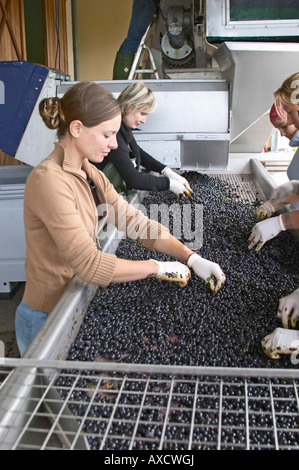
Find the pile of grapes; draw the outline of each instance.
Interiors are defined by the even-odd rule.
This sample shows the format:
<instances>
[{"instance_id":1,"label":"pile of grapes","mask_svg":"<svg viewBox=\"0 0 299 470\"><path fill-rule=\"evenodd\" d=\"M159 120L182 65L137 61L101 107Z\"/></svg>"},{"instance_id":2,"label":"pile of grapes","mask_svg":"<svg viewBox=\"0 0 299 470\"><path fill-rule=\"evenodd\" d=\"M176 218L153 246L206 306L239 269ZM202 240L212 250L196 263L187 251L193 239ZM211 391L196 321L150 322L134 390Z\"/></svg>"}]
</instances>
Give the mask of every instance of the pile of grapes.
<instances>
[{"instance_id":1,"label":"pile of grapes","mask_svg":"<svg viewBox=\"0 0 299 470\"><path fill-rule=\"evenodd\" d=\"M261 339L282 325L277 313L279 299L299 287L299 244L289 232L283 232L265 244L261 251L248 250L248 239L251 229L257 221L254 216L255 204L243 202L227 182L210 176L189 171L186 175L194 192L189 198L177 199L171 192L149 193L142 203L145 208L153 204L159 205L186 204L191 205L191 215L201 205L203 209L203 239L198 251L201 256L219 264L226 276L225 285L214 295L205 282L194 274L185 288L180 288L177 284L153 279L111 285L104 289L99 289L92 301L78 335L69 352L69 359L83 361L105 360L152 364L234 367L270 367L293 368L289 355L273 361L265 355L261 347ZM121 241L116 255L121 258L136 260L154 258L158 260L168 260L172 259L158 253L152 253L135 241L126 239ZM187 244L191 241L185 240L182 232L182 241ZM173 230L170 220L169 229Z\"/></svg>"},{"instance_id":2,"label":"pile of grapes","mask_svg":"<svg viewBox=\"0 0 299 470\"><path fill-rule=\"evenodd\" d=\"M194 191L190 197L178 200L172 193L149 193L143 201L143 206L149 209L151 205L191 204L193 231L198 220L197 207L202 206L202 240L198 251L201 256L219 264L226 275L225 285L215 295L206 283L194 274L186 287L181 288L175 283L150 278L142 281L113 284L98 290L90 305L78 334L70 349L68 359L72 361L104 361L173 366L174 376L177 366L192 366L254 368L295 368L288 355L273 361L265 355L261 346L261 339L282 324L277 315L278 300L299 287L298 269L299 245L290 233L284 232L264 245L261 251L248 250L248 237L255 223L254 210L260 201L244 202L230 185L220 179L188 171L187 177ZM97 372L87 370L85 378L78 379L76 373L68 379L58 378L57 384L60 394L73 401L68 405L80 424L88 409L88 416L82 428L91 449L128 449L133 435L132 450L153 450L159 447L165 420L167 420L162 449L188 449L192 438L192 449L216 449L219 436L219 406L217 402L220 391L215 379L207 377L200 383L194 416L192 412L194 404L194 383L187 378L186 382L175 381L170 407L168 408L168 379L155 374L156 380L150 381L142 410L140 393L144 393L145 374L136 374L120 391L120 383L113 379L118 373L111 370L111 380L102 381L89 409L90 398L96 389ZM221 449L246 448L245 402L243 384L233 379L221 404ZM263 392L264 387L248 387L247 393L251 400L249 404L250 449L275 448L275 440L269 395ZM298 447L298 410L291 408L294 398L282 384L282 393L276 425L279 431L278 442L283 448ZM154 258L158 260L171 259L158 253L151 253L137 242L126 239L121 241L116 254L122 258L136 260ZM69 398L69 386L76 382L76 387ZM182 241L187 244L191 241L182 234ZM170 221L169 227L172 232L175 224ZM268 382L264 377L265 390Z\"/></svg>"}]
</instances>

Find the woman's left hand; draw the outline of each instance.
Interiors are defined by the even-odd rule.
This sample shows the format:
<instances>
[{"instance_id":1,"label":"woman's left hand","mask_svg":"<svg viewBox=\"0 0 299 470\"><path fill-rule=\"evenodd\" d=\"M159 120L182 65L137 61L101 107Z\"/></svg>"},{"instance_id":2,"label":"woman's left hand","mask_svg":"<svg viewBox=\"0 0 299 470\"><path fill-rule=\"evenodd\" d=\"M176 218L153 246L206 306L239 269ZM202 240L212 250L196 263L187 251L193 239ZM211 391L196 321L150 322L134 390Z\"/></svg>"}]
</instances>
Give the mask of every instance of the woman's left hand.
<instances>
[{"instance_id":1,"label":"woman's left hand","mask_svg":"<svg viewBox=\"0 0 299 470\"><path fill-rule=\"evenodd\" d=\"M188 267L193 269L193 271L209 285L210 289L216 293L223 285L226 278L219 265L218 264L205 259L195 253L195 254L191 255L187 262Z\"/></svg>"},{"instance_id":2,"label":"woman's left hand","mask_svg":"<svg viewBox=\"0 0 299 470\"><path fill-rule=\"evenodd\" d=\"M172 179L179 182L184 185L184 186L189 194L189 195L193 192L187 179L181 176L174 171L167 167L166 166L162 172L162 174L170 179Z\"/></svg>"},{"instance_id":3,"label":"woman's left hand","mask_svg":"<svg viewBox=\"0 0 299 470\"><path fill-rule=\"evenodd\" d=\"M281 231L285 229L281 220L281 216L277 216L269 219L267 219L257 223L253 228L250 236L248 240L249 244L248 248L251 249L256 246L256 251L259 251L265 243L278 235Z\"/></svg>"},{"instance_id":4,"label":"woman's left hand","mask_svg":"<svg viewBox=\"0 0 299 470\"><path fill-rule=\"evenodd\" d=\"M276 328L272 333L264 337L261 342L264 353L268 356L273 359L279 359L282 354L298 354L299 346L299 331L295 330L290 330L282 328Z\"/></svg>"}]
</instances>

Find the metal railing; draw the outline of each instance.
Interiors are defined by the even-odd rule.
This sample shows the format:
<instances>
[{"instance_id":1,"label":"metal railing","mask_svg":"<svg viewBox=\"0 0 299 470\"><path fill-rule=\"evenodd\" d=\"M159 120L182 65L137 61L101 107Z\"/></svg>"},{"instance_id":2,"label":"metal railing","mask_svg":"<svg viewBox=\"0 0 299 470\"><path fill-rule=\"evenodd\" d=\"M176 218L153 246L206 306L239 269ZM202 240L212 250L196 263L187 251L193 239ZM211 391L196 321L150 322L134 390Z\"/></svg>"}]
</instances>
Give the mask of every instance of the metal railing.
<instances>
[{"instance_id":1,"label":"metal railing","mask_svg":"<svg viewBox=\"0 0 299 470\"><path fill-rule=\"evenodd\" d=\"M232 450L299 449L299 411L298 388L299 370L284 370L156 366L140 364L99 363L62 361L41 361L21 359L5 359L1 372L0 396L1 400L0 449L53 449L146 450Z\"/></svg>"}]
</instances>

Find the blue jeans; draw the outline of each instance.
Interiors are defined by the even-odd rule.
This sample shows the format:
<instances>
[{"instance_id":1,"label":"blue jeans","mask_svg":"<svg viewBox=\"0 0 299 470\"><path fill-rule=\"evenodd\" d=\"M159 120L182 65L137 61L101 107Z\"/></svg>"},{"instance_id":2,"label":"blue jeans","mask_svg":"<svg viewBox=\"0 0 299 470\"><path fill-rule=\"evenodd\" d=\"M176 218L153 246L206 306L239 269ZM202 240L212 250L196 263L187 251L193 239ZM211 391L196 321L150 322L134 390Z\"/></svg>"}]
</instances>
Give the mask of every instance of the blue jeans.
<instances>
[{"instance_id":1,"label":"blue jeans","mask_svg":"<svg viewBox=\"0 0 299 470\"><path fill-rule=\"evenodd\" d=\"M157 10L157 0L134 0L133 3L132 14L127 36L120 47L119 52L126 54L135 54L137 50L141 40L153 18L153 17Z\"/></svg>"},{"instance_id":2,"label":"blue jeans","mask_svg":"<svg viewBox=\"0 0 299 470\"><path fill-rule=\"evenodd\" d=\"M18 346L21 356L23 355L25 351L32 341L35 336L42 326L49 314L47 313L33 309L26 304L24 300L22 300L16 311L15 326L16 337Z\"/></svg>"}]
</instances>

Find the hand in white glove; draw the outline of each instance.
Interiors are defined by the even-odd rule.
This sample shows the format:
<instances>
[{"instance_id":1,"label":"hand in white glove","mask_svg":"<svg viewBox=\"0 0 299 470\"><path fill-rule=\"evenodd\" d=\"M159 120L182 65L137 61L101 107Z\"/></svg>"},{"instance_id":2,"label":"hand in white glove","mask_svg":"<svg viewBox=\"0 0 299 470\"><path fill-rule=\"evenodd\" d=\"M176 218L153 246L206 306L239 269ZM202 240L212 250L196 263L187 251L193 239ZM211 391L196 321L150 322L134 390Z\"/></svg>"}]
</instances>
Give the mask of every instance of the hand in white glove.
<instances>
[{"instance_id":1,"label":"hand in white glove","mask_svg":"<svg viewBox=\"0 0 299 470\"><path fill-rule=\"evenodd\" d=\"M299 316L299 289L296 289L293 293L280 299L277 316L282 319L282 323L284 328L288 328L289 323L290 321L291 326L295 327L297 320Z\"/></svg>"},{"instance_id":2,"label":"hand in white glove","mask_svg":"<svg viewBox=\"0 0 299 470\"><path fill-rule=\"evenodd\" d=\"M155 262L159 267L158 273L151 276L165 281L179 282L180 287L186 286L188 281L191 277L191 273L189 269L186 265L176 261L172 262L162 262L151 259L151 261Z\"/></svg>"},{"instance_id":3,"label":"hand in white glove","mask_svg":"<svg viewBox=\"0 0 299 470\"><path fill-rule=\"evenodd\" d=\"M276 328L272 333L263 338L261 342L263 350L267 356L273 359L279 359L281 354L292 354L299 351L299 331L295 330L290 330L282 328Z\"/></svg>"},{"instance_id":4,"label":"hand in white glove","mask_svg":"<svg viewBox=\"0 0 299 470\"><path fill-rule=\"evenodd\" d=\"M181 183L185 188L187 193L191 193L193 192L186 178L183 177L174 171L167 167L165 167L162 172L163 175L167 177L171 180L177 181Z\"/></svg>"},{"instance_id":5,"label":"hand in white glove","mask_svg":"<svg viewBox=\"0 0 299 470\"><path fill-rule=\"evenodd\" d=\"M217 292L221 288L224 283L226 278L219 265L215 263L205 259L195 253L188 258L187 265L192 268L196 275L203 279L203 280L207 282L212 291Z\"/></svg>"},{"instance_id":6,"label":"hand in white glove","mask_svg":"<svg viewBox=\"0 0 299 470\"><path fill-rule=\"evenodd\" d=\"M283 202L285 198L286 198L292 194L298 194L299 192L299 180L292 180L285 183L284 183L273 190L271 195L271 199L276 200Z\"/></svg>"},{"instance_id":7,"label":"hand in white glove","mask_svg":"<svg viewBox=\"0 0 299 470\"><path fill-rule=\"evenodd\" d=\"M190 195L190 193L185 186L185 185L178 181L173 179L169 179L170 183L169 189L175 194L178 196L183 195L183 196L188 195Z\"/></svg>"},{"instance_id":8,"label":"hand in white glove","mask_svg":"<svg viewBox=\"0 0 299 470\"><path fill-rule=\"evenodd\" d=\"M282 231L286 230L281 219L281 214L280 216L271 218L257 223L253 228L250 236L248 240L249 244L248 248L251 249L256 246L256 251L259 251L265 243L278 235Z\"/></svg>"},{"instance_id":9,"label":"hand in white glove","mask_svg":"<svg viewBox=\"0 0 299 470\"><path fill-rule=\"evenodd\" d=\"M256 211L255 214L256 218L259 220L263 220L271 217L276 211L277 210L274 204L270 204L272 203L269 201L267 201L259 206Z\"/></svg>"}]
</instances>

